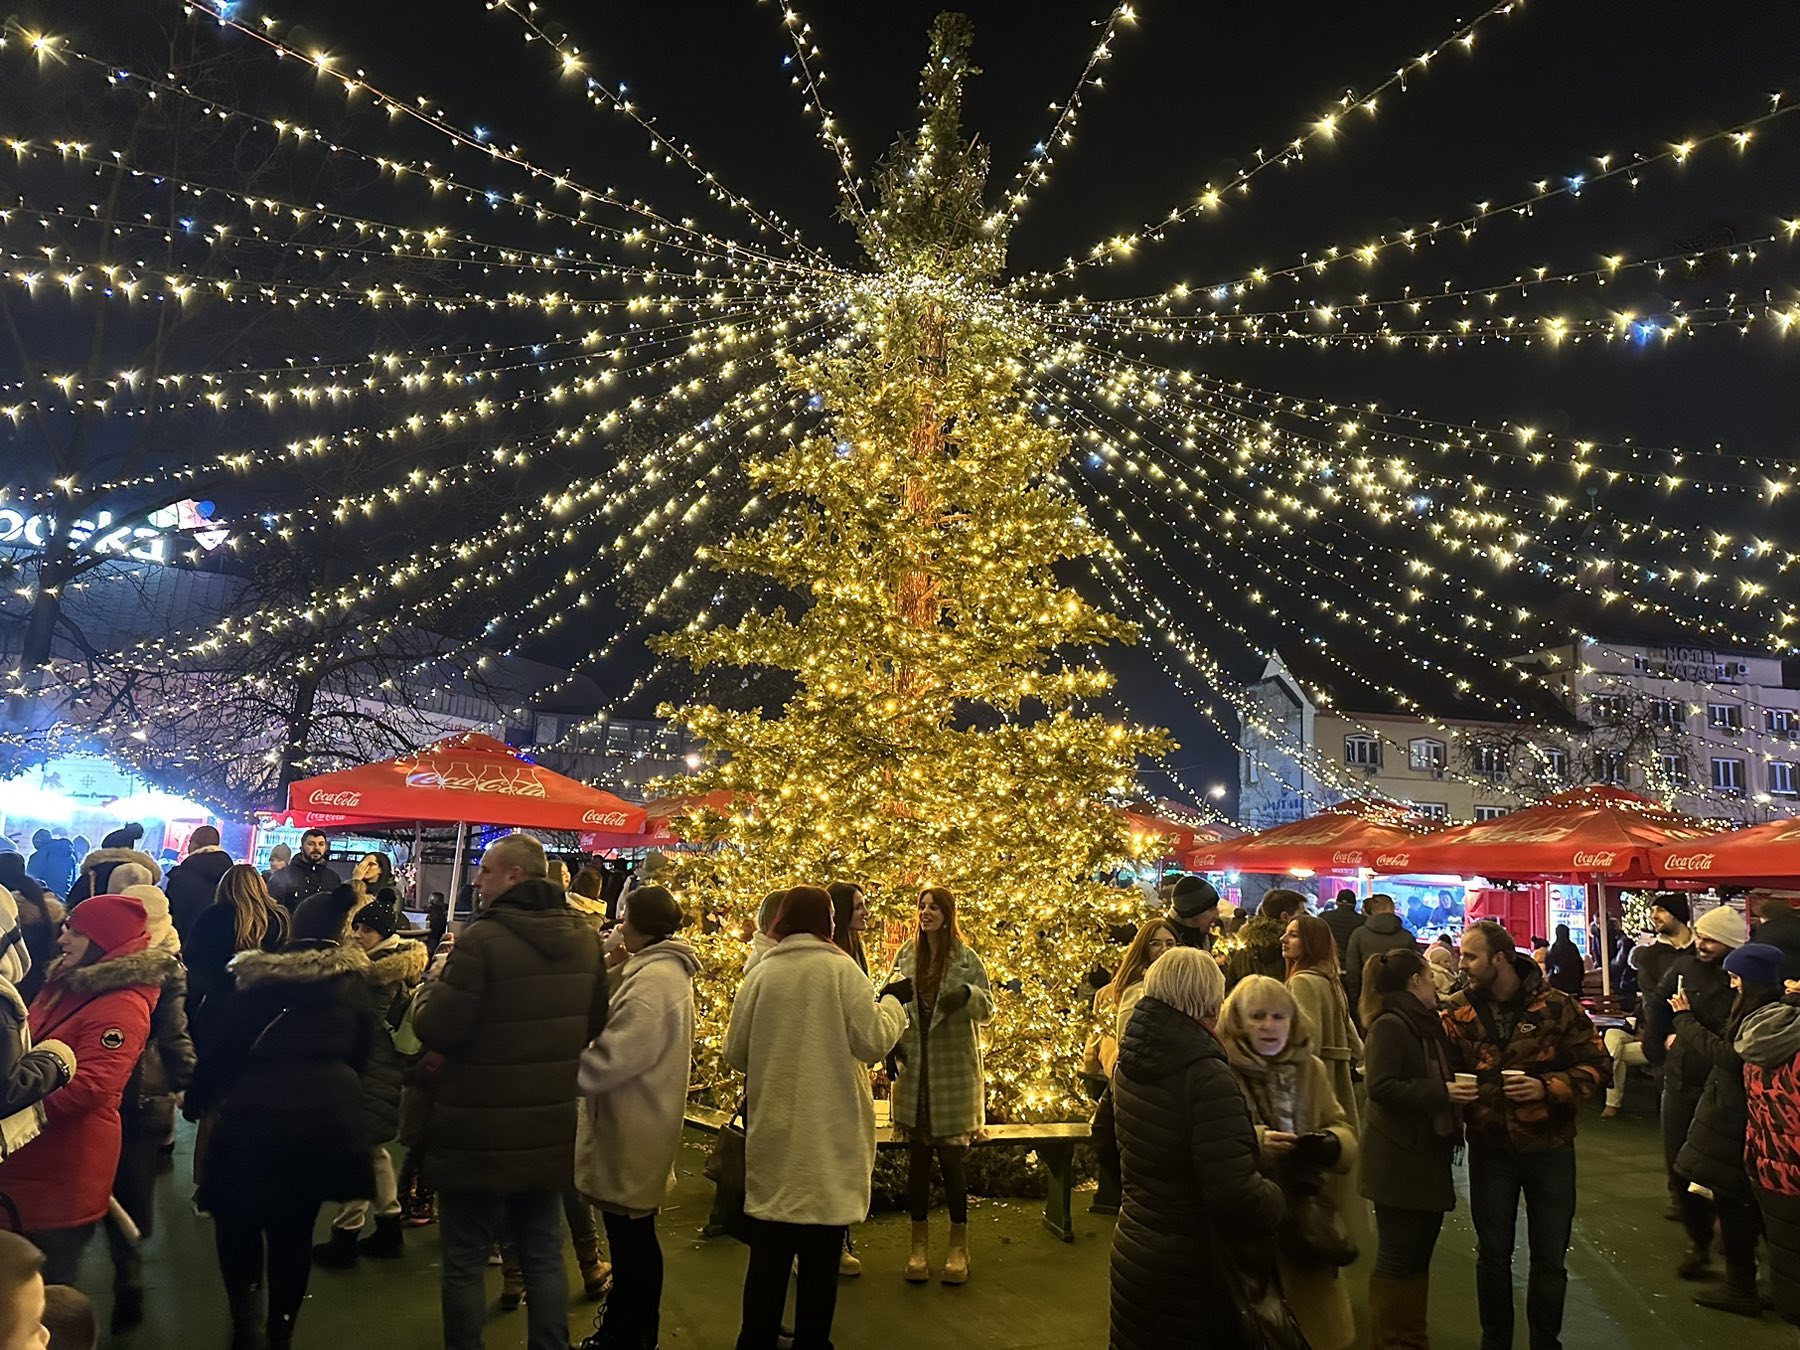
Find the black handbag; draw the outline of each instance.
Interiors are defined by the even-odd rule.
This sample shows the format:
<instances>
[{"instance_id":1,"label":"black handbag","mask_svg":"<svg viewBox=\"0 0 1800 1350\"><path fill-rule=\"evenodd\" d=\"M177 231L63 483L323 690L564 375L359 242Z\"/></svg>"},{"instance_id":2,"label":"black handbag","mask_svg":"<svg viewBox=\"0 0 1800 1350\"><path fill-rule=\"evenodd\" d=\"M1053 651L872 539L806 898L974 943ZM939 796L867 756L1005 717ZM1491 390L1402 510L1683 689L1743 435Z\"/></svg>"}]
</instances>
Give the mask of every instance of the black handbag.
<instances>
[{"instance_id":1,"label":"black handbag","mask_svg":"<svg viewBox=\"0 0 1800 1350\"><path fill-rule=\"evenodd\" d=\"M1248 1269L1242 1260L1247 1253L1235 1253L1214 1236L1215 1265L1226 1288L1232 1311L1238 1324L1240 1343L1252 1350L1311 1350L1310 1345L1285 1300L1271 1260L1256 1270Z\"/></svg>"},{"instance_id":2,"label":"black handbag","mask_svg":"<svg viewBox=\"0 0 1800 1350\"><path fill-rule=\"evenodd\" d=\"M746 1187L746 1137L744 1119L745 1103L742 1099L731 1117L719 1130L704 1167L704 1175L718 1186L743 1191Z\"/></svg>"},{"instance_id":3,"label":"black handbag","mask_svg":"<svg viewBox=\"0 0 1800 1350\"><path fill-rule=\"evenodd\" d=\"M1282 1253L1295 1267L1306 1269L1350 1267L1358 1259L1359 1249L1349 1232L1344 1216L1324 1193L1323 1182L1316 1172L1288 1178L1284 1187L1287 1198L1287 1207L1278 1235Z\"/></svg>"}]
</instances>

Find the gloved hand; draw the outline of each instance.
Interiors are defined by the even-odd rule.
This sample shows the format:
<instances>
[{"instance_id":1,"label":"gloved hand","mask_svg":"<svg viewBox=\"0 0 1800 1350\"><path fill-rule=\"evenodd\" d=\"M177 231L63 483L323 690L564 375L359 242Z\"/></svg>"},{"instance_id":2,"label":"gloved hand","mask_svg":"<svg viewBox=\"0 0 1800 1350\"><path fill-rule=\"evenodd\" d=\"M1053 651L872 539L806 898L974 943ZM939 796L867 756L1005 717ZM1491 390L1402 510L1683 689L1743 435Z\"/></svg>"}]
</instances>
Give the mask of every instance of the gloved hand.
<instances>
[{"instance_id":1,"label":"gloved hand","mask_svg":"<svg viewBox=\"0 0 1800 1350\"><path fill-rule=\"evenodd\" d=\"M1327 1168L1337 1163L1342 1151L1341 1140L1334 1134L1327 1131L1317 1131L1300 1135L1295 1142L1292 1155L1296 1163L1310 1167Z\"/></svg>"},{"instance_id":2,"label":"gloved hand","mask_svg":"<svg viewBox=\"0 0 1800 1350\"><path fill-rule=\"evenodd\" d=\"M972 995L972 985L962 985L951 990L941 996L940 1004L944 1013L949 1014L958 1011L968 1004Z\"/></svg>"},{"instance_id":3,"label":"gloved hand","mask_svg":"<svg viewBox=\"0 0 1800 1350\"><path fill-rule=\"evenodd\" d=\"M77 1061L72 1047L60 1040L48 1039L36 1044L32 1049L52 1054L62 1066L65 1084L74 1077L77 1071Z\"/></svg>"},{"instance_id":4,"label":"gloved hand","mask_svg":"<svg viewBox=\"0 0 1800 1350\"><path fill-rule=\"evenodd\" d=\"M891 981L880 991L879 998L893 997L903 1005L911 1003L915 996L913 983L910 978L902 977Z\"/></svg>"}]
</instances>

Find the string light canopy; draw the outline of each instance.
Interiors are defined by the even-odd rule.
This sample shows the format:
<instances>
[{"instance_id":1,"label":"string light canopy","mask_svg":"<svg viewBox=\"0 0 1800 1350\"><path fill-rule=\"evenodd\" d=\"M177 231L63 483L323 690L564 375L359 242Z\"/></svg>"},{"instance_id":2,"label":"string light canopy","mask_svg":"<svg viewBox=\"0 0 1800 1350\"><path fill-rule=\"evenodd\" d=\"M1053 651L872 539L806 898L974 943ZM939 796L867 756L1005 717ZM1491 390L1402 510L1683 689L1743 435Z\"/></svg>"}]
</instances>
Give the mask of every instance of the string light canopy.
<instances>
[{"instance_id":1,"label":"string light canopy","mask_svg":"<svg viewBox=\"0 0 1800 1350\"><path fill-rule=\"evenodd\" d=\"M1017 929L975 930L1011 953L1022 994L1000 1056L1008 1111L1064 1113L1075 1085L1026 1049L1069 1036L1067 980L1114 899L1077 888L1065 931L1035 877L1091 873L1125 844L1095 803L1163 765L1107 667L1135 623L1179 704L1321 805L1355 792L1349 774L1272 723L1240 685L1261 652L1302 645L1455 743L1467 734L1431 695L1487 696L1506 717L1530 717L1524 672L1498 659L1566 639L1598 615L1734 650L1796 650L1792 447L1638 438L1623 418L1572 426L1518 373L1468 416L1385 383L1401 364L1477 362L1498 373L1725 348L1767 363L1791 353L1800 201L1720 238L1644 240L1607 220L1583 236L1582 213L1621 198L1655 220L1703 165L1727 194L1756 179L1796 132L1785 96L1752 87L1710 105L1646 107L1636 149L1570 144L1528 179L1390 214L1372 230L1319 213L1316 237L1281 257L1208 246L1271 194L1383 135L1428 90L1453 90L1494 46L1529 44L1539 8L1508 0L1419 36L1214 174L1172 163L1169 208L1035 269L1010 262L1015 233L1046 228L1077 150L1105 149L1101 109L1160 17L1155 6L1096 5L1074 79L1012 169L995 175L960 123L973 36L953 19L935 28L916 129L880 163L857 152L842 118L847 88L801 4L769 5L771 63L818 144L801 168L834 185L847 234L808 236L744 167L716 162L553 5L491 0L486 18L573 126L648 155L642 180L606 148L574 164L501 131L479 88L414 91L394 62L250 3L168 0L117 31L59 13L0 32L0 80L28 97L0 108L0 149L18 186L0 205L0 297L22 358L0 369L0 433L18 448L0 502L43 535L6 579L23 640L4 674L6 754L97 737L147 770L183 775L220 749L191 742L211 712L243 709L235 787L262 796L379 745L327 735L372 690L439 710L505 660L540 657L567 674L498 702L522 721L594 678L611 679L605 707L567 720L571 747L654 688L713 750L718 850L687 881L721 912L799 872L862 876L888 915L925 879L1040 895ZM247 605L107 651L78 651L69 624L144 587L145 568L95 552L108 527L203 493L222 504L224 567L281 581ZM746 672L738 700L683 699L688 668ZM994 840L1049 841L1007 855Z\"/></svg>"}]
</instances>

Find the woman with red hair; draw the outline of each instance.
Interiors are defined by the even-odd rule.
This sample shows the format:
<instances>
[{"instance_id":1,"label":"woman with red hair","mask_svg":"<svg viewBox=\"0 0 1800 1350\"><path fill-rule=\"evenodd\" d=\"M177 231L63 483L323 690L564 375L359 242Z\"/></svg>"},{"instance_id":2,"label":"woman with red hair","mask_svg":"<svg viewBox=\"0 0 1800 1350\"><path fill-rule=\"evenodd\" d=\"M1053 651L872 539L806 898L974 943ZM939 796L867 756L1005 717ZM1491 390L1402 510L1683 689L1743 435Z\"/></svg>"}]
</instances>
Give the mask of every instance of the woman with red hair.
<instances>
[{"instance_id":1,"label":"woman with red hair","mask_svg":"<svg viewBox=\"0 0 1800 1350\"><path fill-rule=\"evenodd\" d=\"M911 982L916 996L908 1001L908 1022L896 1054L901 1068L893 1089L893 1111L898 1135L909 1143L908 1199L913 1223L911 1252L904 1273L907 1280L920 1283L930 1278L927 1217L932 1153L937 1153L950 1219L949 1249L941 1278L945 1284L961 1284L968 1278L966 1152L984 1129L984 1073L977 1027L992 1016L993 1002L985 967L957 932L954 895L944 887L928 887L919 894L917 934L897 954L893 975Z\"/></svg>"},{"instance_id":2,"label":"woman with red hair","mask_svg":"<svg viewBox=\"0 0 1800 1350\"><path fill-rule=\"evenodd\" d=\"M796 1345L828 1346L835 1308L838 1265L847 1226L868 1216L876 1131L867 1068L887 1054L901 1035L912 990L903 980L875 994L864 972L832 940L832 901L825 889L799 885L786 891L769 931L774 942L747 973L733 1005L724 1051L726 1061L745 1075L745 1210L751 1229L738 1350L775 1350L791 1267L798 1264L794 1333Z\"/></svg>"},{"instance_id":3,"label":"woman with red hair","mask_svg":"<svg viewBox=\"0 0 1800 1350\"><path fill-rule=\"evenodd\" d=\"M1329 925L1322 918L1302 912L1291 918L1283 934L1281 948L1286 967L1286 984L1316 1033L1314 1050L1326 1069L1340 1104L1355 1133L1360 1134L1360 1121L1352 1070L1362 1061L1363 1045L1352 1016L1342 979L1337 943Z\"/></svg>"}]
</instances>

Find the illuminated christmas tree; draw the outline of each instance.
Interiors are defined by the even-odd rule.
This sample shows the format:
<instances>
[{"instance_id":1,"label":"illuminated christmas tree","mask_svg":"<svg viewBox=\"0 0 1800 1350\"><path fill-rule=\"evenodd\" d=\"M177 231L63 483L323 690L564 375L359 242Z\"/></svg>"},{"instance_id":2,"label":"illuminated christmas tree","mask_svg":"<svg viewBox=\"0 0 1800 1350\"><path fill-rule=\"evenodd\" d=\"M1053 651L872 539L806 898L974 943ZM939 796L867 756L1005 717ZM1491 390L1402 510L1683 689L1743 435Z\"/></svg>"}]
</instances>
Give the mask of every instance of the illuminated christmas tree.
<instances>
[{"instance_id":1,"label":"illuminated christmas tree","mask_svg":"<svg viewBox=\"0 0 1800 1350\"><path fill-rule=\"evenodd\" d=\"M676 877L685 897L737 928L767 890L804 881L862 881L877 919L905 931L919 887L943 883L959 895L959 921L996 987L997 1015L988 1030L989 1108L1014 1119L1057 1118L1078 1108L1076 1077L1091 991L1083 982L1127 903L1095 876L1129 850L1106 794L1131 785L1136 755L1162 750L1165 738L1081 710L1111 676L1080 658L1096 644L1131 639L1134 631L1058 581L1053 565L1102 547L1072 502L1045 481L1070 448L1064 435L1031 416L1020 391L1038 341L991 287L1004 259L1007 219L983 207L987 154L960 134L961 84L972 73L967 20L940 17L922 79L922 126L895 146L878 175L876 206L865 213L846 200L873 268L841 281L854 338L789 368L791 379L818 404L828 431L750 466L758 487L777 508L768 522L711 551L716 567L770 580L782 598L727 628L695 623L660 643L697 667L765 667L790 674L794 691L781 709L685 708L672 712L715 751L719 761L682 790L730 792L730 807L692 819L688 836L723 846L681 856ZM703 1041L716 1046L738 970L722 943L705 998Z\"/></svg>"}]
</instances>

